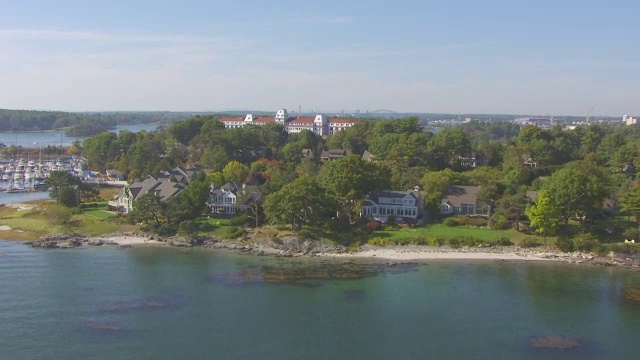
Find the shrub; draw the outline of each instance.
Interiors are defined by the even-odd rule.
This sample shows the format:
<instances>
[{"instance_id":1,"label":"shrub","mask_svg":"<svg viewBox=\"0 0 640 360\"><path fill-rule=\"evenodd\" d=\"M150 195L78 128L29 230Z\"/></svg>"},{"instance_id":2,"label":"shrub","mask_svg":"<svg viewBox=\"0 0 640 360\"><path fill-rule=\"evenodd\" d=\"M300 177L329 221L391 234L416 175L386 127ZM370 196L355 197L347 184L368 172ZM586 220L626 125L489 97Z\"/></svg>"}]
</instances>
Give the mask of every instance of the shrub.
<instances>
[{"instance_id":1,"label":"shrub","mask_svg":"<svg viewBox=\"0 0 640 360\"><path fill-rule=\"evenodd\" d=\"M634 226L635 227L631 227L624 230L623 235L625 238L626 239L636 239L636 240L640 238L640 229Z\"/></svg>"},{"instance_id":2,"label":"shrub","mask_svg":"<svg viewBox=\"0 0 640 360\"><path fill-rule=\"evenodd\" d=\"M447 244L452 248L456 249L461 247L461 241L457 238L450 238L449 240L448 238Z\"/></svg>"},{"instance_id":3,"label":"shrub","mask_svg":"<svg viewBox=\"0 0 640 360\"><path fill-rule=\"evenodd\" d=\"M518 245L522 248L531 248L536 247L541 245L533 238L526 238L522 240L521 240Z\"/></svg>"},{"instance_id":4,"label":"shrub","mask_svg":"<svg viewBox=\"0 0 640 360\"><path fill-rule=\"evenodd\" d=\"M445 239L438 237L431 237L429 238L428 239L428 245L433 246L437 246L439 247L445 244Z\"/></svg>"},{"instance_id":5,"label":"shrub","mask_svg":"<svg viewBox=\"0 0 640 360\"><path fill-rule=\"evenodd\" d=\"M228 220L228 224L232 226L246 226L246 225L251 223L250 220L251 220L248 215L249 214L246 213L233 217Z\"/></svg>"},{"instance_id":6,"label":"shrub","mask_svg":"<svg viewBox=\"0 0 640 360\"><path fill-rule=\"evenodd\" d=\"M472 236L464 236L460 238L462 246L472 247L483 244L485 241L479 238L476 238Z\"/></svg>"},{"instance_id":7,"label":"shrub","mask_svg":"<svg viewBox=\"0 0 640 360\"><path fill-rule=\"evenodd\" d=\"M267 239L272 241L276 241L278 239L278 235L279 233L277 229L263 227L265 228L259 228L254 230L254 237L260 239ZM302 230L298 234L304 238L309 238L311 237L306 234L302 234Z\"/></svg>"},{"instance_id":8,"label":"shrub","mask_svg":"<svg viewBox=\"0 0 640 360\"><path fill-rule=\"evenodd\" d=\"M73 214L72 213L71 209L61 206L53 205L48 207L46 214L49 221L52 225L64 225L69 224Z\"/></svg>"},{"instance_id":9,"label":"shrub","mask_svg":"<svg viewBox=\"0 0 640 360\"><path fill-rule=\"evenodd\" d=\"M356 227L355 226L354 231L355 235L360 236L365 236L370 234L374 231L372 229L365 225L360 225Z\"/></svg>"},{"instance_id":10,"label":"shrub","mask_svg":"<svg viewBox=\"0 0 640 360\"><path fill-rule=\"evenodd\" d=\"M510 228L511 226L509 222L507 217L505 215L497 214L490 218L488 222L488 226L492 229L497 230L505 230Z\"/></svg>"},{"instance_id":11,"label":"shrub","mask_svg":"<svg viewBox=\"0 0 640 360\"><path fill-rule=\"evenodd\" d=\"M559 236L557 240L555 246L560 250L564 252L573 252L575 249L575 245L573 241L567 237L563 236Z\"/></svg>"},{"instance_id":12,"label":"shrub","mask_svg":"<svg viewBox=\"0 0 640 360\"><path fill-rule=\"evenodd\" d=\"M368 240L368 243L372 245L379 246L383 247L389 245L390 243L388 238L376 237L375 237Z\"/></svg>"},{"instance_id":13,"label":"shrub","mask_svg":"<svg viewBox=\"0 0 640 360\"><path fill-rule=\"evenodd\" d=\"M598 248L600 245L599 241L592 237L588 235L584 235L575 240L575 246L578 251L585 252L590 252Z\"/></svg>"},{"instance_id":14,"label":"shrub","mask_svg":"<svg viewBox=\"0 0 640 360\"><path fill-rule=\"evenodd\" d=\"M240 227L235 226L231 226L226 228L225 228L222 235L222 238L227 239L235 239L243 235L245 230Z\"/></svg>"},{"instance_id":15,"label":"shrub","mask_svg":"<svg viewBox=\"0 0 640 360\"><path fill-rule=\"evenodd\" d=\"M159 236L168 236L175 235L177 230L176 230L175 226L174 226L170 224L161 224L157 231Z\"/></svg>"},{"instance_id":16,"label":"shrub","mask_svg":"<svg viewBox=\"0 0 640 360\"><path fill-rule=\"evenodd\" d=\"M410 242L410 244L415 245L429 245L429 241L428 238L422 237L416 237L418 238L413 238Z\"/></svg>"},{"instance_id":17,"label":"shrub","mask_svg":"<svg viewBox=\"0 0 640 360\"><path fill-rule=\"evenodd\" d=\"M382 225L382 222L378 221L370 221L367 223L367 227L373 231L377 231L377 230L381 229Z\"/></svg>"},{"instance_id":18,"label":"shrub","mask_svg":"<svg viewBox=\"0 0 640 360\"><path fill-rule=\"evenodd\" d=\"M636 254L637 254L639 249L640 249L640 245L636 244L622 243L614 243L616 244L611 244L608 246L609 250L617 253Z\"/></svg>"},{"instance_id":19,"label":"shrub","mask_svg":"<svg viewBox=\"0 0 640 360\"><path fill-rule=\"evenodd\" d=\"M455 218L451 217L447 218L446 218L443 223L444 225L450 227L454 227L458 226L458 223Z\"/></svg>"},{"instance_id":20,"label":"shrub","mask_svg":"<svg viewBox=\"0 0 640 360\"><path fill-rule=\"evenodd\" d=\"M510 240L509 238L503 237L499 237L496 241L496 245L501 246L512 246L513 244Z\"/></svg>"},{"instance_id":21,"label":"shrub","mask_svg":"<svg viewBox=\"0 0 640 360\"><path fill-rule=\"evenodd\" d=\"M467 222L466 220L466 225L469 226L484 227L488 225L488 220L484 218L480 217L476 217L474 218L468 218Z\"/></svg>"}]
</instances>

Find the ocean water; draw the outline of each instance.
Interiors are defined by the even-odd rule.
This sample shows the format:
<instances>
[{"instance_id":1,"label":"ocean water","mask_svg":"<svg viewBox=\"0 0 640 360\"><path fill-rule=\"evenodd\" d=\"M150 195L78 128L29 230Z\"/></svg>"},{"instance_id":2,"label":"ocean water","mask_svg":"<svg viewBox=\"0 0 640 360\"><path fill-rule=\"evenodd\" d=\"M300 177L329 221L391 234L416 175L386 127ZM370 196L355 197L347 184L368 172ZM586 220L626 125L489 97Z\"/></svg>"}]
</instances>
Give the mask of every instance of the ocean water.
<instances>
[{"instance_id":1,"label":"ocean water","mask_svg":"<svg viewBox=\"0 0 640 360\"><path fill-rule=\"evenodd\" d=\"M76 140L83 140L85 137L70 137L65 135L64 132L50 131L38 131L36 132L0 132L0 143L4 143L6 146L15 145L25 147L36 147L40 146L44 147L49 146L69 146ZM138 125L118 125L112 132L118 132L121 130L128 130L134 132L145 130L146 131L152 131L157 128L157 124L142 124Z\"/></svg>"},{"instance_id":2,"label":"ocean water","mask_svg":"<svg viewBox=\"0 0 640 360\"><path fill-rule=\"evenodd\" d=\"M428 359L629 359L637 357L640 346L640 305L625 297L640 288L640 273L631 270L544 263L437 261L416 265L387 266L385 262L320 259L279 259L200 249L146 248L121 249L104 247L49 251L33 249L18 242L0 241L0 359ZM565 350L532 347L538 337L561 337L576 345Z\"/></svg>"}]
</instances>

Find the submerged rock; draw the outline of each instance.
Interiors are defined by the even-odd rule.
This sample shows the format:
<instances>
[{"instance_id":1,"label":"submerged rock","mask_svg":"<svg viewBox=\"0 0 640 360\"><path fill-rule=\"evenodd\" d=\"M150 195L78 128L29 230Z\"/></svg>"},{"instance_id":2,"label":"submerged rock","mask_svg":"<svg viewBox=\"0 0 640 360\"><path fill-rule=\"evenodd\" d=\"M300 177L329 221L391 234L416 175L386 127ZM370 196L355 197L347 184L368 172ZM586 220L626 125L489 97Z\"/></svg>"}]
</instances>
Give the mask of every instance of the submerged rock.
<instances>
[{"instance_id":1,"label":"submerged rock","mask_svg":"<svg viewBox=\"0 0 640 360\"><path fill-rule=\"evenodd\" d=\"M141 311L149 311L160 310L173 309L177 307L176 304L165 300L155 299L140 299L142 300L124 301L116 301L108 303L105 311L112 312Z\"/></svg>"},{"instance_id":2,"label":"submerged rock","mask_svg":"<svg viewBox=\"0 0 640 360\"><path fill-rule=\"evenodd\" d=\"M366 291L359 289L347 289L343 291L343 296L339 299L342 301L346 301L361 302L365 299L366 295Z\"/></svg>"},{"instance_id":3,"label":"submerged rock","mask_svg":"<svg viewBox=\"0 0 640 360\"><path fill-rule=\"evenodd\" d=\"M97 333L120 333L124 331L122 327L116 323L112 322L101 321L91 320L87 320L83 322L82 327L85 331L86 330Z\"/></svg>"},{"instance_id":4,"label":"submerged rock","mask_svg":"<svg viewBox=\"0 0 640 360\"><path fill-rule=\"evenodd\" d=\"M390 268L385 264L357 263L351 262L337 263L326 262L318 263L285 263L281 266L274 265L260 266L250 266L240 271L225 273L209 277L208 281L221 283L226 286L265 284L287 284L311 286L317 286L319 281L330 280L353 280L385 274L397 274L415 270L419 264L399 264Z\"/></svg>"},{"instance_id":5,"label":"submerged rock","mask_svg":"<svg viewBox=\"0 0 640 360\"><path fill-rule=\"evenodd\" d=\"M631 288L629 287L624 289L624 294L623 292L624 300L628 303L629 303L633 305L640 306L640 288Z\"/></svg>"},{"instance_id":6,"label":"submerged rock","mask_svg":"<svg viewBox=\"0 0 640 360\"><path fill-rule=\"evenodd\" d=\"M571 350L583 347L583 345L579 339L561 336L537 336L530 339L531 348L540 349L563 350Z\"/></svg>"}]
</instances>

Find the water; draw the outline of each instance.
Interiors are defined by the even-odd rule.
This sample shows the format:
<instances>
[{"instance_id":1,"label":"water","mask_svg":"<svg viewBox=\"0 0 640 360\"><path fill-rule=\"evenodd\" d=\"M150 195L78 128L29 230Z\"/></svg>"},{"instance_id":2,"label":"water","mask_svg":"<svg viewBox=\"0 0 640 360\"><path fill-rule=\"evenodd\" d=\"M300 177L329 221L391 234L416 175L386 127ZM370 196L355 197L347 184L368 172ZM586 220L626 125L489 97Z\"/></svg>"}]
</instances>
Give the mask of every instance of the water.
<instances>
[{"instance_id":1,"label":"water","mask_svg":"<svg viewBox=\"0 0 640 360\"><path fill-rule=\"evenodd\" d=\"M43 192L39 191L38 192L12 193L0 192L0 204L16 203L20 203L38 200L47 199L51 199L48 191ZM11 183L7 182L3 184L7 186Z\"/></svg>"},{"instance_id":2,"label":"water","mask_svg":"<svg viewBox=\"0 0 640 360\"><path fill-rule=\"evenodd\" d=\"M64 134L64 132L52 131L42 131L40 132L0 132L0 143L3 143L8 146L16 144L23 147L36 147L40 146L44 147L49 146L69 146L76 140L83 140L85 137L69 137ZM152 131L157 128L157 124L141 124L137 125L118 125L112 132L118 132L121 130L128 130L134 132L145 130L146 131Z\"/></svg>"},{"instance_id":3,"label":"water","mask_svg":"<svg viewBox=\"0 0 640 360\"><path fill-rule=\"evenodd\" d=\"M19 243L0 241L0 359L412 359L437 358L544 359L635 358L640 347L640 305L624 302L624 290L640 286L640 273L627 270L554 264L491 262L432 262L425 265L388 267L384 263L331 261L312 259L277 259L202 250L93 248L49 251L32 249ZM571 351L532 349L531 338L539 336L561 336L577 339L582 346Z\"/></svg>"}]
</instances>

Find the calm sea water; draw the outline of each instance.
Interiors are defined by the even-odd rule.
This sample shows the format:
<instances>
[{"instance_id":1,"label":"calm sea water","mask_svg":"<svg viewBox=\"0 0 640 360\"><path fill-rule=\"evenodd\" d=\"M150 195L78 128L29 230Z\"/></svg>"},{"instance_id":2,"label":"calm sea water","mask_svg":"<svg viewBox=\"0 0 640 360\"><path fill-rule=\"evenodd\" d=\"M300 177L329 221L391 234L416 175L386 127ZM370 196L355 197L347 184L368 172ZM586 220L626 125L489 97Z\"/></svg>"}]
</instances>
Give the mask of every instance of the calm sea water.
<instances>
[{"instance_id":1,"label":"calm sea water","mask_svg":"<svg viewBox=\"0 0 640 360\"><path fill-rule=\"evenodd\" d=\"M625 291L640 287L640 273L627 270L566 265L496 262L435 262L414 266L387 267L384 263L334 261L311 259L273 259L223 252L153 248L135 249L95 248L49 251L32 249L20 243L0 240L0 359L418 359L433 358L526 359L530 358L603 359L635 358L640 350L640 305L624 301ZM578 339L582 347L571 350L543 350L530 347L532 336L561 336Z\"/></svg>"},{"instance_id":2,"label":"calm sea water","mask_svg":"<svg viewBox=\"0 0 640 360\"><path fill-rule=\"evenodd\" d=\"M12 193L0 192L0 204L17 203L21 203L30 201L46 199L50 199L49 192L39 192L17 193ZM10 184L10 182L4 182L0 181L3 187L8 187Z\"/></svg>"},{"instance_id":3,"label":"calm sea water","mask_svg":"<svg viewBox=\"0 0 640 360\"><path fill-rule=\"evenodd\" d=\"M19 146L27 147L48 146L67 146L71 145L74 140L83 140L85 137L69 137L63 134L65 132L20 132L16 133L12 132L0 132L0 143L3 143L8 146L16 144ZM128 130L134 132L145 130L146 131L152 131L157 128L157 124L143 124L139 125L119 125L112 131L117 132L121 130Z\"/></svg>"}]
</instances>

